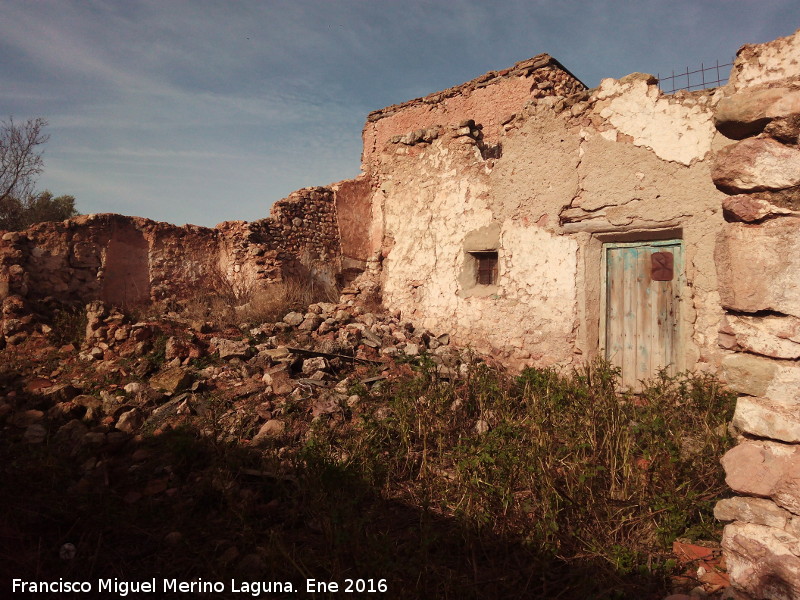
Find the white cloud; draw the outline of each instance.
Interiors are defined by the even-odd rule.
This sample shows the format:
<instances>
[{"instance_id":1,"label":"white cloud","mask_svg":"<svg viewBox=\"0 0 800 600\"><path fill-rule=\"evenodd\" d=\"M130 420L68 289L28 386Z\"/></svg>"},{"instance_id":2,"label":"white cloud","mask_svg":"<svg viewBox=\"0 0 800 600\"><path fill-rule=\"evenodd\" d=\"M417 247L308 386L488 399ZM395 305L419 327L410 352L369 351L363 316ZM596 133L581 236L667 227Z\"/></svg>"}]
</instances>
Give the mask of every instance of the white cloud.
<instances>
[{"instance_id":1,"label":"white cloud","mask_svg":"<svg viewBox=\"0 0 800 600\"><path fill-rule=\"evenodd\" d=\"M549 52L589 84L594 86L601 77L682 67L707 57L724 59L740 44L788 34L799 16L796 0L739 3L735 11L725 2L643 0L639 2L559 0L453 0L447 3L428 0L381 1L351 0L240 0L236 2L152 0L93 0L4 0L0 32L1 112L20 118L43 115L50 122L44 181L57 193L75 193L83 210L105 209L207 223L245 214L263 216L265 203L302 186L322 184L356 174L360 157L360 135L366 112L450 86L542 52Z\"/></svg>"}]
</instances>

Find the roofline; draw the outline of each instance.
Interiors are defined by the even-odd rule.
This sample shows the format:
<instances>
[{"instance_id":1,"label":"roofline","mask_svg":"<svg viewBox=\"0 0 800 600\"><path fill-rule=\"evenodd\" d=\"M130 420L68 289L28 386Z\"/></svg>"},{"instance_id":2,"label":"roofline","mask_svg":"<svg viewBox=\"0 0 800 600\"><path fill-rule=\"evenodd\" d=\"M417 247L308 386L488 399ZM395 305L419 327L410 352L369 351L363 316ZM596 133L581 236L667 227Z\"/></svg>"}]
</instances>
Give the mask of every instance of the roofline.
<instances>
[{"instance_id":1,"label":"roofline","mask_svg":"<svg viewBox=\"0 0 800 600\"><path fill-rule=\"evenodd\" d=\"M367 117L367 122L373 122L389 116L409 106L419 104L435 104L466 91L470 91L491 85L504 78L529 75L535 71L549 66L553 66L566 73L588 89L588 86L567 69L557 60L548 54L543 53L519 62L509 68L498 71L490 71L464 83L420 97L370 112Z\"/></svg>"}]
</instances>

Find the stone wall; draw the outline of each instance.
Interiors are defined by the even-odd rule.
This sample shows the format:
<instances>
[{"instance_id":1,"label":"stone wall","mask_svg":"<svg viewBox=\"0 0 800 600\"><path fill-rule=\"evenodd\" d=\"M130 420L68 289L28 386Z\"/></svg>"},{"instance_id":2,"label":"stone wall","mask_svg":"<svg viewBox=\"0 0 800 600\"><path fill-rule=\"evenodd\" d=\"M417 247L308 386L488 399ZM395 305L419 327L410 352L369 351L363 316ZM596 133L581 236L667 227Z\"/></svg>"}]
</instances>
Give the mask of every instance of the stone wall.
<instances>
[{"instance_id":1,"label":"stone wall","mask_svg":"<svg viewBox=\"0 0 800 600\"><path fill-rule=\"evenodd\" d=\"M738 496L719 502L715 512L718 518L733 522L725 527L723 542L732 582L744 598L787 600L800 597L800 361L800 149L797 144L800 133L800 33L759 46L747 46L740 50L731 78L715 111L715 125L734 142L716 152L712 174L715 184L729 195L723 200L726 221L718 235L716 251L721 303L725 310L719 334L719 345L730 352L722 362L723 374L730 387L741 393L732 424L740 434L739 444L722 458L729 485Z\"/></svg>"},{"instance_id":2,"label":"stone wall","mask_svg":"<svg viewBox=\"0 0 800 600\"><path fill-rule=\"evenodd\" d=\"M236 221L222 223L212 229L190 225L179 227L142 218L110 214L84 215L62 222L40 223L23 232L4 232L0 238L0 301L9 307L0 319L4 337L14 340L26 301L50 298L63 303L84 303L97 299L125 307L161 300L191 298L204 291L225 290L243 299L257 290L278 282L291 275L310 276L332 279L339 267L340 245L333 190L329 188L305 188L274 204L269 218L249 223Z\"/></svg>"},{"instance_id":3,"label":"stone wall","mask_svg":"<svg viewBox=\"0 0 800 600\"><path fill-rule=\"evenodd\" d=\"M264 240L276 249L288 254L299 256L306 254L318 260L332 260L339 257L340 251L339 236L333 189L327 187L303 188L292 193L286 198L274 204L271 210L270 218L254 222L251 227L263 231Z\"/></svg>"},{"instance_id":4,"label":"stone wall","mask_svg":"<svg viewBox=\"0 0 800 600\"><path fill-rule=\"evenodd\" d=\"M35 299L51 296L67 302L83 302L97 298L122 305L132 305L166 297L168 291L177 295L184 294L210 271L217 255L218 231L190 226L178 227L141 218L109 214L80 216L66 221L37 224L24 232L11 232L3 235L0 250L2 269L1 279L8 282L7 293Z\"/></svg>"},{"instance_id":5,"label":"stone wall","mask_svg":"<svg viewBox=\"0 0 800 600\"><path fill-rule=\"evenodd\" d=\"M466 83L429 95L369 113L363 134L362 170L368 174L372 172L386 143L392 138L408 140L424 134L426 128L442 125L456 124L465 119L472 119L481 125L486 144L496 144L504 125L527 101L545 97L566 96L585 90L586 86L565 69L560 63L545 53L500 71L492 71Z\"/></svg>"}]
</instances>

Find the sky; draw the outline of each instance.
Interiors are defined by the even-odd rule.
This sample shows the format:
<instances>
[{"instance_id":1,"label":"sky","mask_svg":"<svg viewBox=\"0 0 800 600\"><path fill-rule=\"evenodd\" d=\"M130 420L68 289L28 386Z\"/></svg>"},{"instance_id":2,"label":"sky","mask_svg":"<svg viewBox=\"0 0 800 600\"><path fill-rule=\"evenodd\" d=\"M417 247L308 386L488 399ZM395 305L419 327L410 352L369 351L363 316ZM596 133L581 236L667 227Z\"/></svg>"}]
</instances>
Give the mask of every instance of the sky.
<instances>
[{"instance_id":1,"label":"sky","mask_svg":"<svg viewBox=\"0 0 800 600\"><path fill-rule=\"evenodd\" d=\"M742 44L767 42L800 29L799 0L427 0L380 0L144 1L0 0L0 120L45 117L50 138L44 148L44 169L37 188L74 196L81 213L114 212L176 223L212 226L226 220L254 220L268 216L271 204L299 188L326 184L356 176L360 171L361 131L369 111L438 91L547 51L591 88L607 77L621 77L631 72L666 73L731 60Z\"/></svg>"}]
</instances>

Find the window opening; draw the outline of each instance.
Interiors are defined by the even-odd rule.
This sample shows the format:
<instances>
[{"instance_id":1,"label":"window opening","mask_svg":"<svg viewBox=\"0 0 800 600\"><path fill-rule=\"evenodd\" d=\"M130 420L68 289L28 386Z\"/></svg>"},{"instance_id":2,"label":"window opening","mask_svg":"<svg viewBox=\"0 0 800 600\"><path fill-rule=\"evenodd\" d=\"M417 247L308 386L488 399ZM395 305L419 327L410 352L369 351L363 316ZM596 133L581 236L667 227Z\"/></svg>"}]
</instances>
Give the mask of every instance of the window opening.
<instances>
[{"instance_id":1,"label":"window opening","mask_svg":"<svg viewBox=\"0 0 800 600\"><path fill-rule=\"evenodd\" d=\"M480 285L493 285L497 283L498 269L498 251L482 251L480 252L469 252L474 257L476 264L476 282Z\"/></svg>"}]
</instances>

